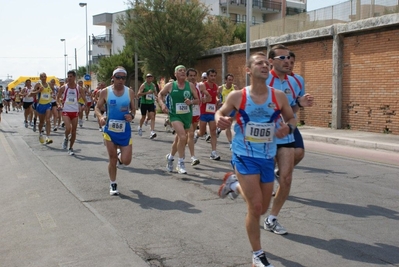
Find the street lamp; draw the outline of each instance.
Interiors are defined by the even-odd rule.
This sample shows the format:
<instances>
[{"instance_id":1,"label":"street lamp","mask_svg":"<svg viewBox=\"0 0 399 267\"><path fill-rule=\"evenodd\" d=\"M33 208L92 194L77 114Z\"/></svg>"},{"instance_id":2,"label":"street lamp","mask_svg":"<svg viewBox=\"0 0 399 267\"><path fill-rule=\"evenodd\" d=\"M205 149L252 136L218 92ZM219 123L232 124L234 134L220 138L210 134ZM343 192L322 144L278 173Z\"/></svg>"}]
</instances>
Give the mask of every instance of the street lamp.
<instances>
[{"instance_id":1,"label":"street lamp","mask_svg":"<svg viewBox=\"0 0 399 267\"><path fill-rule=\"evenodd\" d=\"M64 42L64 66L65 74L64 72L65 76L64 79L66 79L67 75L67 61L66 46L66 39L60 39L60 41Z\"/></svg>"},{"instance_id":2,"label":"street lamp","mask_svg":"<svg viewBox=\"0 0 399 267\"><path fill-rule=\"evenodd\" d=\"M86 26L86 34L85 38L86 42L86 66L87 74L90 74L88 59L89 55L88 57L88 31L87 14L87 3L79 3L80 8L81 7L85 7Z\"/></svg>"}]
</instances>

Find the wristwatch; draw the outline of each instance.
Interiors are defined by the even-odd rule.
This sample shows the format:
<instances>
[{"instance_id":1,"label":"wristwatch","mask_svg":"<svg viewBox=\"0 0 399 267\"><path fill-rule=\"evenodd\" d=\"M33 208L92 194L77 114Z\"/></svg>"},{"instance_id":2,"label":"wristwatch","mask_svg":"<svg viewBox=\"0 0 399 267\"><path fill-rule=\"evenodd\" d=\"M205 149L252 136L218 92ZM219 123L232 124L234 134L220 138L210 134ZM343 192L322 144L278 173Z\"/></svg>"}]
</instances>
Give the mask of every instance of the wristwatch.
<instances>
[{"instance_id":1,"label":"wristwatch","mask_svg":"<svg viewBox=\"0 0 399 267\"><path fill-rule=\"evenodd\" d=\"M294 130L294 126L288 123L287 122L287 126L289 127L289 134L292 134Z\"/></svg>"}]
</instances>

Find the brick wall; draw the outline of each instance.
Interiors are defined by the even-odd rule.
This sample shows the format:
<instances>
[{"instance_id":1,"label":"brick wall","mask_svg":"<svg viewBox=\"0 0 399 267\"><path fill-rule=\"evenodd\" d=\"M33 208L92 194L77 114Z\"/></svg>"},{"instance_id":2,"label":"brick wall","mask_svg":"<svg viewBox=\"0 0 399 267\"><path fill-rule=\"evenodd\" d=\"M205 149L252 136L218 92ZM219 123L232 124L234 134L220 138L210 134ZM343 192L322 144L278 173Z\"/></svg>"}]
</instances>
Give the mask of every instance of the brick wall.
<instances>
[{"instance_id":1,"label":"brick wall","mask_svg":"<svg viewBox=\"0 0 399 267\"><path fill-rule=\"evenodd\" d=\"M399 136L399 119L398 115L399 105L399 29L389 29L365 32L359 32L358 34L344 37L343 62L343 77L342 128L349 128L353 130L381 133L388 132ZM332 48L333 42L331 38L319 39L310 40L284 44L296 53L296 64L294 72L302 75L305 79L306 92L315 96L315 103L313 107L302 109L298 114L299 121L308 126L329 127L331 123L332 103ZM227 55L227 71L235 75L235 83L241 89L245 84L245 50ZM200 59L196 67L201 72L211 67L218 71L218 84L222 84L223 80L221 76L222 70L221 54L213 57ZM255 49L250 52L266 51L266 47L262 49Z\"/></svg>"}]
</instances>

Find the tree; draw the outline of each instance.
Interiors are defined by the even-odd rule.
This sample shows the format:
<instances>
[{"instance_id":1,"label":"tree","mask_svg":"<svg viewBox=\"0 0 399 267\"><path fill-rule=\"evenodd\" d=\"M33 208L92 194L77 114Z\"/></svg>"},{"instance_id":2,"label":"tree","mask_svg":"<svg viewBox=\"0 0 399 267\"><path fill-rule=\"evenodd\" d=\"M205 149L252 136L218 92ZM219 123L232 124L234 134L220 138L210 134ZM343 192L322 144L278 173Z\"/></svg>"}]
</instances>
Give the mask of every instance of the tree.
<instances>
[{"instance_id":1,"label":"tree","mask_svg":"<svg viewBox=\"0 0 399 267\"><path fill-rule=\"evenodd\" d=\"M234 32L235 42L236 43L242 42L246 42L246 24L244 23L239 23L239 25L238 23Z\"/></svg>"},{"instance_id":2,"label":"tree","mask_svg":"<svg viewBox=\"0 0 399 267\"><path fill-rule=\"evenodd\" d=\"M126 70L128 74L126 84L128 87L131 83L131 81L134 77L134 64L132 54L126 49L119 53L108 57L104 57L100 59L96 72L97 76L97 80L105 82L108 86L111 80L112 74L117 66L123 66Z\"/></svg>"},{"instance_id":3,"label":"tree","mask_svg":"<svg viewBox=\"0 0 399 267\"><path fill-rule=\"evenodd\" d=\"M175 66L181 64L188 66L193 66L203 51L213 47L230 44L231 38L227 36L232 36L234 31L234 25L230 26L228 20L212 18L209 14L208 8L197 0L188 1L168 0L144 0L142 1L130 2L131 9L127 10L126 16L118 20L119 28L119 32L124 36L126 44L134 48L140 57L144 62L144 69L156 76L173 77ZM225 25L216 25L222 21Z\"/></svg>"}]
</instances>

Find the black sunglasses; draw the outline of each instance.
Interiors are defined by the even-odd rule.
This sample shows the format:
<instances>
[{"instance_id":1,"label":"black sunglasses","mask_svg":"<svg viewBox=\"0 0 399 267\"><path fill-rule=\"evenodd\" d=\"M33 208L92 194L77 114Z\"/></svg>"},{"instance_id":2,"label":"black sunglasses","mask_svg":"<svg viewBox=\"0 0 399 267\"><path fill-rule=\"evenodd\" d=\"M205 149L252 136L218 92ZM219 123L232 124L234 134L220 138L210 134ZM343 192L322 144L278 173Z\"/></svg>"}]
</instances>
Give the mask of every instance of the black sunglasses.
<instances>
[{"instance_id":1,"label":"black sunglasses","mask_svg":"<svg viewBox=\"0 0 399 267\"><path fill-rule=\"evenodd\" d=\"M120 80L126 80L126 76L114 76L115 79Z\"/></svg>"},{"instance_id":2,"label":"black sunglasses","mask_svg":"<svg viewBox=\"0 0 399 267\"><path fill-rule=\"evenodd\" d=\"M274 59L278 59L283 60L288 59L288 60L292 57L290 56L286 56L283 55L279 56L275 56Z\"/></svg>"}]
</instances>

